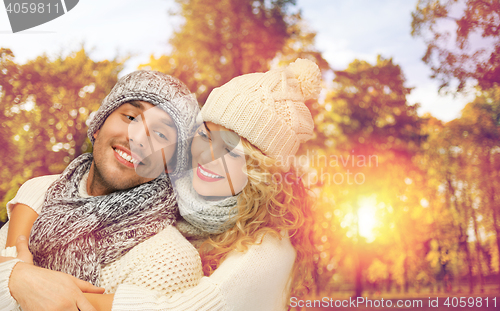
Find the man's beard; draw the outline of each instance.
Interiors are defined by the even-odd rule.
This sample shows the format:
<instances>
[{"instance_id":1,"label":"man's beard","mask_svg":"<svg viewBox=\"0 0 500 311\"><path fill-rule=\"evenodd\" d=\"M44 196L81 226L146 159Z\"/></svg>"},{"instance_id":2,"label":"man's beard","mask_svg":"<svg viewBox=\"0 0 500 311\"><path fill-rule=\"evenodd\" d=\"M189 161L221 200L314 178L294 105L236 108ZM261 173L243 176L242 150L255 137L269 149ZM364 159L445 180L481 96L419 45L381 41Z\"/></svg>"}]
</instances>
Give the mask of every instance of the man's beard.
<instances>
[{"instance_id":1,"label":"man's beard","mask_svg":"<svg viewBox=\"0 0 500 311\"><path fill-rule=\"evenodd\" d=\"M108 194L116 191L129 189L139 185L148 181L147 179L143 178L136 174L131 177L113 176L113 173L108 170L106 166L106 157L105 152L106 148L110 148L116 143L112 141L108 146L98 146L102 143L97 138L94 147L93 172L91 178L92 182L90 185L91 192L94 192L93 188L101 193ZM129 143L119 143L116 145L120 145L129 148ZM113 149L112 152L116 152ZM109 159L112 161L115 159Z\"/></svg>"}]
</instances>

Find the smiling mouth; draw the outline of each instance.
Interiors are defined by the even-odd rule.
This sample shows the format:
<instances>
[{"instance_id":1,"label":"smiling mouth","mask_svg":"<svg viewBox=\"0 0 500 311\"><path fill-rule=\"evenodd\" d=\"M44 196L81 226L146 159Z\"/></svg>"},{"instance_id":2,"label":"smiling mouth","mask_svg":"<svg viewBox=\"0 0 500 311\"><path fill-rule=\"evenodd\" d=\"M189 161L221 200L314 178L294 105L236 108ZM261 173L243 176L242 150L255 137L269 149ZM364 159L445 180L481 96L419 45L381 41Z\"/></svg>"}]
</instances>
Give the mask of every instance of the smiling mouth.
<instances>
[{"instance_id":1,"label":"smiling mouth","mask_svg":"<svg viewBox=\"0 0 500 311\"><path fill-rule=\"evenodd\" d=\"M128 162L132 164L137 165L143 164L142 162L136 159L129 154L119 149L115 148L113 148L114 152L118 154L121 158Z\"/></svg>"},{"instance_id":2,"label":"smiling mouth","mask_svg":"<svg viewBox=\"0 0 500 311\"><path fill-rule=\"evenodd\" d=\"M223 179L226 177L218 175L208 171L202 167L202 166L198 164L198 168L197 172L200 177L204 177L212 179ZM201 175L203 176L200 176Z\"/></svg>"}]
</instances>

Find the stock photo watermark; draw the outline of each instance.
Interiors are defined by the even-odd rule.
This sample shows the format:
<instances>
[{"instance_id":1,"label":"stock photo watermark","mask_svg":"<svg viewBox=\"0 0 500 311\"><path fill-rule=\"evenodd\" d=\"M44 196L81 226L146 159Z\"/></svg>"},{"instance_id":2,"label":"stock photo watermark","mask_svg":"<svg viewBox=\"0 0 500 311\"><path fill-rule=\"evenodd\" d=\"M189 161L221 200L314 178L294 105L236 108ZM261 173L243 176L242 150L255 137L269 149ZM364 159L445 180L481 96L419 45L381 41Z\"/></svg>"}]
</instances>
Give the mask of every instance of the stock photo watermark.
<instances>
[{"instance_id":1,"label":"stock photo watermark","mask_svg":"<svg viewBox=\"0 0 500 311\"><path fill-rule=\"evenodd\" d=\"M366 297L361 297L345 299L336 299L328 297L323 297L322 299L308 300L301 300L296 297L291 297L289 303L290 307L299 308L307 307L326 308L394 308L425 308L425 309L442 307L449 308L497 308L497 297L430 297L423 299L370 299Z\"/></svg>"},{"instance_id":2,"label":"stock photo watermark","mask_svg":"<svg viewBox=\"0 0 500 311\"><path fill-rule=\"evenodd\" d=\"M353 154L343 155L331 155L319 154L314 150L307 150L306 153L299 156L291 156L285 159L277 158L277 163L288 163L295 169L298 176L309 184L322 184L327 186L332 185L339 185L343 184L352 185L361 185L365 183L366 179L366 175L361 171L364 169L378 167L379 163L379 159L377 155L373 154L369 155L357 155ZM291 183L290 179L281 176L281 174L276 174L275 179L278 182ZM306 172L301 168L309 168Z\"/></svg>"},{"instance_id":3,"label":"stock photo watermark","mask_svg":"<svg viewBox=\"0 0 500 311\"><path fill-rule=\"evenodd\" d=\"M79 0L4 0L5 7L13 33L33 28L40 25L55 19L63 15L71 10L78 4Z\"/></svg>"}]
</instances>

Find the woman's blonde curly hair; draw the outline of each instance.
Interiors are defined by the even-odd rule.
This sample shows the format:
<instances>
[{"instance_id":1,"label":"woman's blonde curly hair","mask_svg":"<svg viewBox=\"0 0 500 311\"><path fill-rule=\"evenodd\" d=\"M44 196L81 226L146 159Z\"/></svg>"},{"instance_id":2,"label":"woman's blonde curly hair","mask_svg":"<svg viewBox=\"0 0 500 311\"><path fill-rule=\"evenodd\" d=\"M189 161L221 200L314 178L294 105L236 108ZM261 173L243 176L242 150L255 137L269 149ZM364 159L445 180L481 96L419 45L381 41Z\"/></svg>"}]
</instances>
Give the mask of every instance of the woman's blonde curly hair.
<instances>
[{"instance_id":1,"label":"woman's blonde curly hair","mask_svg":"<svg viewBox=\"0 0 500 311\"><path fill-rule=\"evenodd\" d=\"M201 245L200 251L205 275L211 275L232 250L246 251L249 245L260 244L264 235L269 234L281 239L283 232L287 232L297 255L291 277L291 297L302 297L309 292L314 284L313 276L312 214L312 201L309 191L304 185L298 173L293 167L286 172L282 171L276 160L266 156L245 139L241 138L246 156L248 183L238 196L238 202L235 208L238 210L237 218L235 226L223 233L210 238Z\"/></svg>"}]
</instances>

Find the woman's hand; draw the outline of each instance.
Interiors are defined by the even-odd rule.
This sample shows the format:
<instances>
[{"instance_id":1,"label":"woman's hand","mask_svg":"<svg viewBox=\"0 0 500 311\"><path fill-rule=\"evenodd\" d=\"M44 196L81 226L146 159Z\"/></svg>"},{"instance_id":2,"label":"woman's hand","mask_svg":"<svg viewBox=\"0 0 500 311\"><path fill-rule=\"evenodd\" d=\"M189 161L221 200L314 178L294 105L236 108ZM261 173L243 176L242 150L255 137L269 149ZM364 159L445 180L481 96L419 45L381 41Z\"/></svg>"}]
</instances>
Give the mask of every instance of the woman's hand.
<instances>
[{"instance_id":1,"label":"woman's hand","mask_svg":"<svg viewBox=\"0 0 500 311\"><path fill-rule=\"evenodd\" d=\"M26 262L19 262L13 269L9 282L9 287L12 297L20 304L24 311L46 310L63 311L69 310L96 311L96 310L83 295L83 292L101 294L105 291L103 288L96 287L88 282L83 281L67 274L37 267L32 264L32 257L28 247L28 243L25 237L17 240L18 258ZM1 257L0 261L10 260L13 258Z\"/></svg>"}]
</instances>

